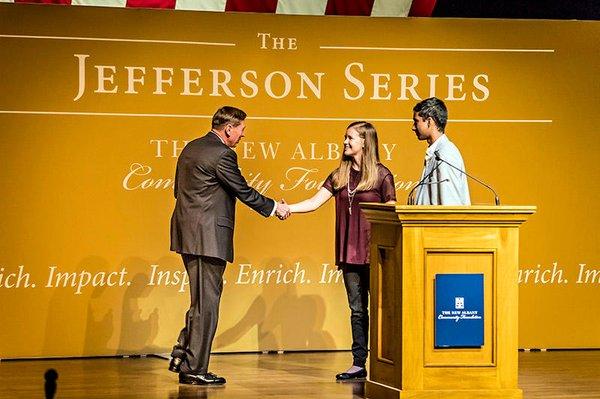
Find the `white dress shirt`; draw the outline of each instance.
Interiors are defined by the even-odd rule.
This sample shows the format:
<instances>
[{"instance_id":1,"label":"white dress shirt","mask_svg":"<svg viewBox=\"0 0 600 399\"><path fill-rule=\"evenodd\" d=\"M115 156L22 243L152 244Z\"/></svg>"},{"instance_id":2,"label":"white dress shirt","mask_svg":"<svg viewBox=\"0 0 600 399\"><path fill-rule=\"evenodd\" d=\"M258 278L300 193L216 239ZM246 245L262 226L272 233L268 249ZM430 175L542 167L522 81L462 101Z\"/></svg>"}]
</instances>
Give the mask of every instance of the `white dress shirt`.
<instances>
[{"instance_id":1,"label":"white dress shirt","mask_svg":"<svg viewBox=\"0 0 600 399\"><path fill-rule=\"evenodd\" d=\"M438 151L439 157L445 161L453 165L460 170L466 170L464 164L462 157L458 149L448 138L444 133L437 140L428 147L425 156L425 163L421 179L425 179L422 185L417 188L416 205L470 205L470 198L466 175L443 162L436 160L435 151ZM437 169L432 172L437 165Z\"/></svg>"}]
</instances>

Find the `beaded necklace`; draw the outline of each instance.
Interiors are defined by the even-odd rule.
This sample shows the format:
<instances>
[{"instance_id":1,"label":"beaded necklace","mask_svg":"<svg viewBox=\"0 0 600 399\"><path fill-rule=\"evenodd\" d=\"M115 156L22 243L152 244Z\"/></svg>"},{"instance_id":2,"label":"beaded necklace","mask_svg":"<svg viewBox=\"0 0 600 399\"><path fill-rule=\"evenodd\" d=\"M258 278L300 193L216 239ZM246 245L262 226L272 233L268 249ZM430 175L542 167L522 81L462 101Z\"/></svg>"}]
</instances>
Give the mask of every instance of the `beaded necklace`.
<instances>
[{"instance_id":1,"label":"beaded necklace","mask_svg":"<svg viewBox=\"0 0 600 399\"><path fill-rule=\"evenodd\" d=\"M349 201L349 206L348 211L349 209L349 214L352 215L352 210L351 212L353 200L358 188L359 183L352 191L350 188L350 168L348 172L347 189Z\"/></svg>"}]
</instances>

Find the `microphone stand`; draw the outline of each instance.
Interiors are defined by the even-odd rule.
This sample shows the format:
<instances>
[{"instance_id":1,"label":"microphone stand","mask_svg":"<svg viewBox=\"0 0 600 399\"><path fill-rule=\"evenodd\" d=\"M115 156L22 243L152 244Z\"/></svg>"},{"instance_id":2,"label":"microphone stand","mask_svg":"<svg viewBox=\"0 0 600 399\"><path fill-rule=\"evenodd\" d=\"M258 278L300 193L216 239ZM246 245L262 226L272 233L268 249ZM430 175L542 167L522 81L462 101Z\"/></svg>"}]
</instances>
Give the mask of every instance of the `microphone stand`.
<instances>
[{"instance_id":1,"label":"microphone stand","mask_svg":"<svg viewBox=\"0 0 600 399\"><path fill-rule=\"evenodd\" d=\"M439 162L432 170L417 183L409 193L408 197L407 198L407 205L414 205L414 201L413 194L417 187L424 185L426 185L425 181L431 178L434 172L438 169L442 162Z\"/></svg>"},{"instance_id":2,"label":"microphone stand","mask_svg":"<svg viewBox=\"0 0 600 399\"><path fill-rule=\"evenodd\" d=\"M494 189L490 186L482 181L470 175L464 171L441 158L438 151L433 152L437 161L440 161L440 164L444 163L464 174L475 181L489 189L494 195L495 201L495 205L498 206L500 205L500 201L498 196Z\"/></svg>"}]
</instances>

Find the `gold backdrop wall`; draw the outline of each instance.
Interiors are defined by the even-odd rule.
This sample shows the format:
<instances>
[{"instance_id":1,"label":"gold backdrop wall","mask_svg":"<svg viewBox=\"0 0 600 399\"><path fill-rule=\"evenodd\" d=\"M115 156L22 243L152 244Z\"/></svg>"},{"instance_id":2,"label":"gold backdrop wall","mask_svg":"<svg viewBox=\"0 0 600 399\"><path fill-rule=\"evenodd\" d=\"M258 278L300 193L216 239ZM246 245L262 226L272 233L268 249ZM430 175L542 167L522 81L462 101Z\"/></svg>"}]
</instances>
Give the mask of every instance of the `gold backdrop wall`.
<instances>
[{"instance_id":1,"label":"gold backdrop wall","mask_svg":"<svg viewBox=\"0 0 600 399\"><path fill-rule=\"evenodd\" d=\"M446 100L451 116L446 132L461 150L469 171L496 187L504 204L538 205L539 213L523 227L521 240L520 347L600 347L600 280L597 227L598 217L598 84L600 23L583 22L311 17L0 4L0 193L2 197L0 255L0 358L167 352L183 324L188 298L180 258L169 251L169 219L174 204L172 186L176 157L186 141L206 133L213 111L227 103L248 111L247 138L237 147L241 168L252 185L267 195L293 202L310 196L337 165L346 124L357 119L371 120L378 128L383 162L395 173L398 198L402 202L420 174L425 147L411 132L412 105L432 94ZM286 222L261 217L240 205L235 236L236 258L227 270L215 351L247 351L281 349L338 349L350 347L349 313L342 284L333 272L333 203L329 203L312 215L295 215ZM470 182L474 203L490 203L492 195Z\"/></svg>"}]
</instances>

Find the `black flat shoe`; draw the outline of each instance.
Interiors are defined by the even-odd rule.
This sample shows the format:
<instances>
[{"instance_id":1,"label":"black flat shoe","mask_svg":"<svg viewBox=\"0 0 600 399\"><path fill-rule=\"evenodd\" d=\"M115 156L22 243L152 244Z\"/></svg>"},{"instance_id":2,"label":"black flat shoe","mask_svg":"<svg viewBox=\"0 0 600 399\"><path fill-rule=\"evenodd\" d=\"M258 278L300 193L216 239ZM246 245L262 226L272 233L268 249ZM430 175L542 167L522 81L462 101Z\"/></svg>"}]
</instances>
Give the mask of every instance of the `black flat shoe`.
<instances>
[{"instance_id":1,"label":"black flat shoe","mask_svg":"<svg viewBox=\"0 0 600 399\"><path fill-rule=\"evenodd\" d=\"M183 384L196 385L221 385L226 383L225 378L221 377L209 372L204 374L194 374L179 372L179 383Z\"/></svg>"},{"instance_id":2,"label":"black flat shoe","mask_svg":"<svg viewBox=\"0 0 600 399\"><path fill-rule=\"evenodd\" d=\"M183 361L183 359L178 357L172 357L169 363L168 370L172 372L179 373L180 371L181 365Z\"/></svg>"},{"instance_id":3,"label":"black flat shoe","mask_svg":"<svg viewBox=\"0 0 600 399\"><path fill-rule=\"evenodd\" d=\"M337 374L336 376L336 380L339 381L348 381L352 380L363 379L367 377L367 372L365 368L353 373L349 373L345 372Z\"/></svg>"}]
</instances>

